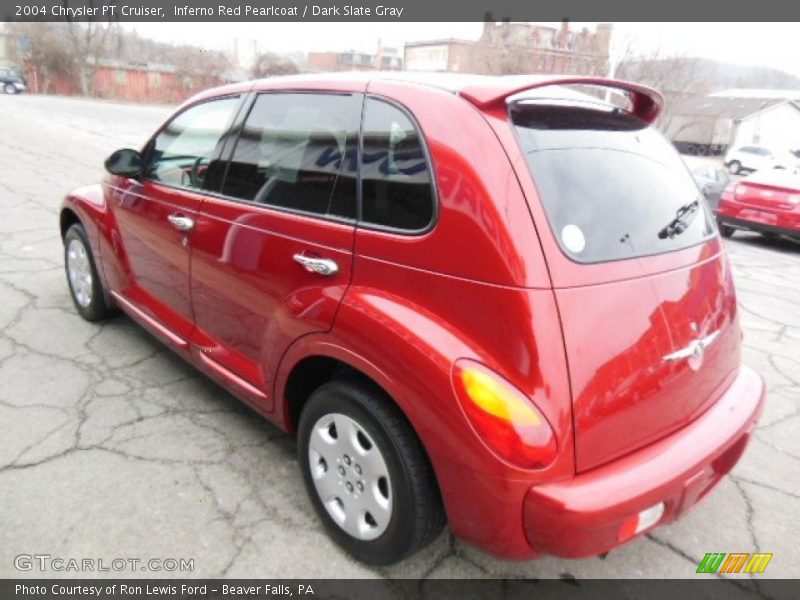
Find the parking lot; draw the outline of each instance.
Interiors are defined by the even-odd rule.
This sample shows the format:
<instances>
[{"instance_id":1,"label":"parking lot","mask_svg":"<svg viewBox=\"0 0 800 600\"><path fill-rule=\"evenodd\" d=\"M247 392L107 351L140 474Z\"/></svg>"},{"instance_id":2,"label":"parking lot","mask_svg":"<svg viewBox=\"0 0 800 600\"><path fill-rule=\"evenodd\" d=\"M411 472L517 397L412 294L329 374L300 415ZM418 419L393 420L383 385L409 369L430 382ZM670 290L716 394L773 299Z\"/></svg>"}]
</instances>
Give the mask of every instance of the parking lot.
<instances>
[{"instance_id":1,"label":"parking lot","mask_svg":"<svg viewBox=\"0 0 800 600\"><path fill-rule=\"evenodd\" d=\"M550 558L526 562L504 562L453 540L447 531L426 551L393 568L371 569L353 561L328 540L306 499L292 441L179 359L126 317L98 325L81 321L70 302L64 275L57 217L60 200L69 189L100 180L103 158L121 146L139 147L169 112L169 108L24 95L0 97L0 422L4 424L0 455L0 577L59 576L64 573L19 572L14 565L15 555L41 553L67 558L194 559L193 577L392 577L666 578L691 577L706 552L774 552L774 557L762 577L797 577L800 573L800 547L797 543L800 502L800 244L740 233L725 242L735 273L745 337L744 361L763 373L769 388L768 404L755 437L741 463L708 500L682 520L601 558L573 561ZM148 578L174 574L147 571ZM67 575L99 576L92 572Z\"/></svg>"}]
</instances>

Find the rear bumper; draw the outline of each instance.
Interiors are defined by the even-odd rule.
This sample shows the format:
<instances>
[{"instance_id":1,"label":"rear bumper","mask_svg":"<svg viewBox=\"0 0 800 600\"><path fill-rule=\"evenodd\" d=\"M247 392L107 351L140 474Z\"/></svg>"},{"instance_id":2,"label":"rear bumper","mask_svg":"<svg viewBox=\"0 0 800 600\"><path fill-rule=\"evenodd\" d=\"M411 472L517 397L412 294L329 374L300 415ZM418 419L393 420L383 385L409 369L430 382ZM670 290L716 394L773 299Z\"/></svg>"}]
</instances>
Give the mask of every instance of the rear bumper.
<instances>
[{"instance_id":1,"label":"rear bumper","mask_svg":"<svg viewBox=\"0 0 800 600\"><path fill-rule=\"evenodd\" d=\"M718 221L723 224L737 228L760 233L773 233L771 234L800 238L800 227L796 228L789 228L769 224L758 221L737 219L718 216Z\"/></svg>"},{"instance_id":2,"label":"rear bumper","mask_svg":"<svg viewBox=\"0 0 800 600\"><path fill-rule=\"evenodd\" d=\"M536 486L529 491L524 501L524 525L527 538L536 552L566 557L580 557L597 555L632 539L619 539L619 533L624 523L639 512L661 503L665 505L664 514L654 526L668 523L675 520L696 504L732 469L743 453L762 410L765 399L764 381L754 370L743 366L721 398L701 416L681 430L654 444L613 462L561 482Z\"/></svg>"},{"instance_id":3,"label":"rear bumper","mask_svg":"<svg viewBox=\"0 0 800 600\"><path fill-rule=\"evenodd\" d=\"M715 212L718 222L738 228L758 232L780 234L800 238L800 214L793 212L776 212L758 209L723 199L719 204Z\"/></svg>"}]
</instances>

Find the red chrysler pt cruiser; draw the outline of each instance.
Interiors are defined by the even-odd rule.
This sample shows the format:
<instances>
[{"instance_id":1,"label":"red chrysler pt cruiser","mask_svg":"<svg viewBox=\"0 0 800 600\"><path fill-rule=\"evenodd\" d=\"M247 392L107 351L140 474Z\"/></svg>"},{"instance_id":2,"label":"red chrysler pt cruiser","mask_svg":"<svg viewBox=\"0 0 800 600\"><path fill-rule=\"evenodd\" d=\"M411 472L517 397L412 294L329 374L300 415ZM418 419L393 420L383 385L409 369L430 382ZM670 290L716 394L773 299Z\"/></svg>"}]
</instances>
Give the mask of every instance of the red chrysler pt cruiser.
<instances>
[{"instance_id":1,"label":"red chrysler pt cruiser","mask_svg":"<svg viewBox=\"0 0 800 600\"><path fill-rule=\"evenodd\" d=\"M77 311L88 320L104 319L121 310L266 418L297 437L302 474L312 503L333 539L355 557L375 565L396 562L428 544L447 522L456 536L497 555L510 558L595 556L679 517L709 493L742 456L765 400L763 379L740 361L741 334L731 271L709 209L675 150L650 126L662 105L660 94L637 84L593 78L419 76L370 74L276 78L213 89L187 101L140 150L122 149L108 158L106 180L68 195L60 215L68 282Z\"/></svg>"}]
</instances>

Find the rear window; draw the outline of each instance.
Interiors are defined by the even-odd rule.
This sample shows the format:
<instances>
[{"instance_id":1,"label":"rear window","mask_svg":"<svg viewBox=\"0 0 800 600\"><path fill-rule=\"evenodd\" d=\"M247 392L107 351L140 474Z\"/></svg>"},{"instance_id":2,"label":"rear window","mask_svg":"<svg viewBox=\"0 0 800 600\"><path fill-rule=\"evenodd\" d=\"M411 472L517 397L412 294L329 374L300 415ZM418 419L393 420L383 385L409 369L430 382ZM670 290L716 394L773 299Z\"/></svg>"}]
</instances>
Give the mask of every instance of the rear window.
<instances>
[{"instance_id":1,"label":"rear window","mask_svg":"<svg viewBox=\"0 0 800 600\"><path fill-rule=\"evenodd\" d=\"M563 252L576 262L593 263L632 258L678 250L699 243L714 233L713 222L695 182L673 147L644 121L623 111L583 106L547 105L534 102L519 102L511 105L511 117L552 230Z\"/></svg>"}]
</instances>

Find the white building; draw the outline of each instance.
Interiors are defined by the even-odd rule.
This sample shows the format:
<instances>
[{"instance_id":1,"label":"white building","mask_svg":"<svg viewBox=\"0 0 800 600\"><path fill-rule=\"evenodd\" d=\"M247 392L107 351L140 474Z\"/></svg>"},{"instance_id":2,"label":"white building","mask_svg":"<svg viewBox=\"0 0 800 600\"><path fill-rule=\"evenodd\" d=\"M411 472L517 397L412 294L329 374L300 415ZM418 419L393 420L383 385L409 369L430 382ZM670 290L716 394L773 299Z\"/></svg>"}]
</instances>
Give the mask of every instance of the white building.
<instances>
[{"instance_id":1,"label":"white building","mask_svg":"<svg viewBox=\"0 0 800 600\"><path fill-rule=\"evenodd\" d=\"M692 154L722 154L727 148L744 145L759 145L777 149L800 150L800 100L781 98L761 97L753 94L734 97L715 94L705 97L684 99L673 111L663 131L675 144L681 152ZM780 90L785 94L792 94L791 90ZM773 93L778 91L764 91L761 93Z\"/></svg>"},{"instance_id":2,"label":"white building","mask_svg":"<svg viewBox=\"0 0 800 600\"><path fill-rule=\"evenodd\" d=\"M739 120L734 133L733 145L738 146L748 144L754 144L774 148L784 148L792 150L800 150L800 105L794 102L786 101L773 104L744 117Z\"/></svg>"}]
</instances>

